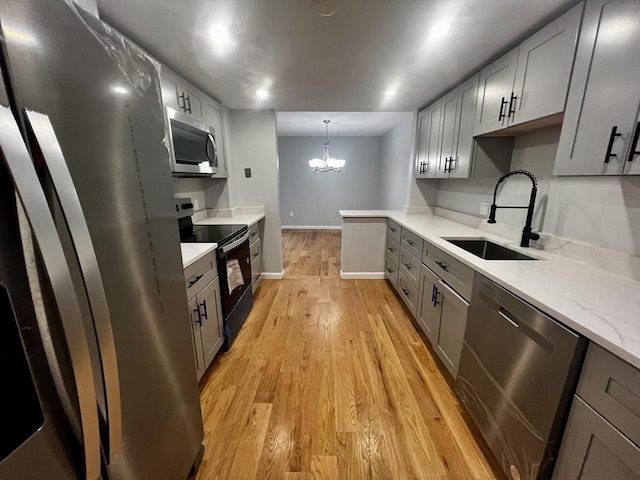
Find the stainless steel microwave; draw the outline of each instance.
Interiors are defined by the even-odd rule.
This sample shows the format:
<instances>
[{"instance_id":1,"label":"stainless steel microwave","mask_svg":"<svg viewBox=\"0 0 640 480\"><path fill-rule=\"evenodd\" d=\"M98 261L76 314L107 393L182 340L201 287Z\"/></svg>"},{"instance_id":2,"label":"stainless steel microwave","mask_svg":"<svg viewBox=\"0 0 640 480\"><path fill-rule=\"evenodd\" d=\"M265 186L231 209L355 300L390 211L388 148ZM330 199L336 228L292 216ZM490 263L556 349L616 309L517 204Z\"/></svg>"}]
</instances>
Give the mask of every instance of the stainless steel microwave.
<instances>
[{"instance_id":1,"label":"stainless steel microwave","mask_svg":"<svg viewBox=\"0 0 640 480\"><path fill-rule=\"evenodd\" d=\"M167 116L170 124L171 160L172 172L174 176L197 176L210 177L219 171L217 142L214 128L203 123L194 120L180 112L167 108Z\"/></svg>"}]
</instances>

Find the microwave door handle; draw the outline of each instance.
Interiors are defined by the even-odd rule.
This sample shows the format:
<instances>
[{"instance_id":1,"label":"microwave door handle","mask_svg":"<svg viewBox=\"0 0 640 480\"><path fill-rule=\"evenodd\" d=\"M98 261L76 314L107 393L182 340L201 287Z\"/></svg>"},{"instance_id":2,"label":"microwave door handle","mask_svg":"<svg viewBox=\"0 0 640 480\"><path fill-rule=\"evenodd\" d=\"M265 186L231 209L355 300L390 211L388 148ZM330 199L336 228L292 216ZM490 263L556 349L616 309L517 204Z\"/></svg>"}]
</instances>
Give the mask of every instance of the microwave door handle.
<instances>
[{"instance_id":1,"label":"microwave door handle","mask_svg":"<svg viewBox=\"0 0 640 480\"><path fill-rule=\"evenodd\" d=\"M110 313L102 278L95 251L83 210L72 178L59 143L50 120L47 115L26 110L26 118L50 175L68 227L83 276L98 344L101 365L95 367L102 368L106 403L109 443L108 459L112 460L121 448L122 431L120 389L117 357Z\"/></svg>"},{"instance_id":2,"label":"microwave door handle","mask_svg":"<svg viewBox=\"0 0 640 480\"><path fill-rule=\"evenodd\" d=\"M62 324L62 329L68 348L79 406L81 434L85 461L85 477L89 480L100 479L101 469L100 437L96 395L89 349L80 309L70 272L51 212L30 156L12 113L10 109L0 105L0 155L8 169L37 243L38 247L52 290Z\"/></svg>"},{"instance_id":3,"label":"microwave door handle","mask_svg":"<svg viewBox=\"0 0 640 480\"><path fill-rule=\"evenodd\" d=\"M222 253L226 253L232 250L243 243L245 241L249 238L249 232L247 231L242 237L227 245L222 248Z\"/></svg>"},{"instance_id":4,"label":"microwave door handle","mask_svg":"<svg viewBox=\"0 0 640 480\"><path fill-rule=\"evenodd\" d=\"M209 163L212 168L217 168L218 155L216 141L215 143L215 138L211 133L207 133L205 143L205 149ZM213 148L213 156L210 155L209 150L209 142Z\"/></svg>"}]
</instances>

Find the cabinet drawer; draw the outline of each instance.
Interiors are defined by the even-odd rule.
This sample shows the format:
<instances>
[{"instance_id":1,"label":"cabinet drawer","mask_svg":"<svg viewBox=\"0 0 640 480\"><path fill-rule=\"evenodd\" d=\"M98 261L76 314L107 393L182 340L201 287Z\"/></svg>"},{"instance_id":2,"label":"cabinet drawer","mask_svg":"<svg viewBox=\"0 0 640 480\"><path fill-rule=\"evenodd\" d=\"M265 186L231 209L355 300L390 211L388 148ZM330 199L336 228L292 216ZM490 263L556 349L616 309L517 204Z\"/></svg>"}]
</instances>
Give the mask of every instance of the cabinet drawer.
<instances>
[{"instance_id":1,"label":"cabinet drawer","mask_svg":"<svg viewBox=\"0 0 640 480\"><path fill-rule=\"evenodd\" d=\"M421 237L405 228L402 228L401 241L401 246L405 248L417 258L421 257L423 246L423 240Z\"/></svg>"},{"instance_id":2,"label":"cabinet drawer","mask_svg":"<svg viewBox=\"0 0 640 480\"><path fill-rule=\"evenodd\" d=\"M399 242L396 241L391 238L387 237L385 251L387 256L391 258L393 262L397 264L399 262L400 246Z\"/></svg>"},{"instance_id":3,"label":"cabinet drawer","mask_svg":"<svg viewBox=\"0 0 640 480\"><path fill-rule=\"evenodd\" d=\"M417 309L418 301L418 291L402 272L399 272L398 277L398 292L405 303L409 309L415 319Z\"/></svg>"},{"instance_id":4,"label":"cabinet drawer","mask_svg":"<svg viewBox=\"0 0 640 480\"><path fill-rule=\"evenodd\" d=\"M601 415L635 443L640 446L640 371L594 343L590 343L577 391L578 395L583 399Z\"/></svg>"},{"instance_id":5,"label":"cabinet drawer","mask_svg":"<svg viewBox=\"0 0 640 480\"><path fill-rule=\"evenodd\" d=\"M261 254L260 246L260 242L256 241L250 245L250 255L251 261L252 263L258 260L260 260Z\"/></svg>"},{"instance_id":6,"label":"cabinet drawer","mask_svg":"<svg viewBox=\"0 0 640 480\"><path fill-rule=\"evenodd\" d=\"M418 289L420 280L420 271L421 263L415 256L410 253L407 248L403 246L400 251L400 256L398 268L412 284L414 288Z\"/></svg>"},{"instance_id":7,"label":"cabinet drawer","mask_svg":"<svg viewBox=\"0 0 640 480\"><path fill-rule=\"evenodd\" d=\"M260 239L259 234L259 232L258 223L254 223L256 224L250 226L249 229L249 241L251 245Z\"/></svg>"},{"instance_id":8,"label":"cabinet drawer","mask_svg":"<svg viewBox=\"0 0 640 480\"><path fill-rule=\"evenodd\" d=\"M211 252L195 262L184 270L186 290L187 290L187 298L190 300L202 289L218 276L215 252Z\"/></svg>"},{"instance_id":9,"label":"cabinet drawer","mask_svg":"<svg viewBox=\"0 0 640 480\"><path fill-rule=\"evenodd\" d=\"M261 268L261 259L258 257L255 262L254 260L251 265L252 283L252 289L254 293L259 285L262 281Z\"/></svg>"},{"instance_id":10,"label":"cabinet drawer","mask_svg":"<svg viewBox=\"0 0 640 480\"><path fill-rule=\"evenodd\" d=\"M399 224L394 221L390 219L387 219L387 228L386 232L387 234L387 238L391 238L398 242L399 243L400 242L401 232L401 228Z\"/></svg>"},{"instance_id":11,"label":"cabinet drawer","mask_svg":"<svg viewBox=\"0 0 640 480\"><path fill-rule=\"evenodd\" d=\"M429 267L460 295L468 301L470 299L473 281L474 270L425 241L422 256L422 262Z\"/></svg>"},{"instance_id":12,"label":"cabinet drawer","mask_svg":"<svg viewBox=\"0 0 640 480\"><path fill-rule=\"evenodd\" d=\"M560 451L553 475L553 480L576 479L635 479L640 478L640 449L630 441L594 410L577 396L575 396L566 428L563 437Z\"/></svg>"},{"instance_id":13,"label":"cabinet drawer","mask_svg":"<svg viewBox=\"0 0 640 480\"><path fill-rule=\"evenodd\" d=\"M394 288L397 290L398 276L398 264L389 255L385 255L385 278L390 281Z\"/></svg>"}]
</instances>

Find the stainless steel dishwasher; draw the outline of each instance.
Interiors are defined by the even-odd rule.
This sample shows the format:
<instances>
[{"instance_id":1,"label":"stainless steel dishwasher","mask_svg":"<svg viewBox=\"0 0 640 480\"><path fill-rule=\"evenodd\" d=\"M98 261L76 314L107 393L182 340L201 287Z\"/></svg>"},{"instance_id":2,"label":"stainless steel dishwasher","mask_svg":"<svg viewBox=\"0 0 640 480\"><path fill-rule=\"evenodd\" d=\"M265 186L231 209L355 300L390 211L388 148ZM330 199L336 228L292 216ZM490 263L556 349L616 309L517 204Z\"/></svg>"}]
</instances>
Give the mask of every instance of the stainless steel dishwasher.
<instances>
[{"instance_id":1,"label":"stainless steel dishwasher","mask_svg":"<svg viewBox=\"0 0 640 480\"><path fill-rule=\"evenodd\" d=\"M585 339L481 275L476 274L469 311L456 387L458 394L508 477L517 480L549 478L552 471L573 392L576 386L587 343Z\"/></svg>"}]
</instances>

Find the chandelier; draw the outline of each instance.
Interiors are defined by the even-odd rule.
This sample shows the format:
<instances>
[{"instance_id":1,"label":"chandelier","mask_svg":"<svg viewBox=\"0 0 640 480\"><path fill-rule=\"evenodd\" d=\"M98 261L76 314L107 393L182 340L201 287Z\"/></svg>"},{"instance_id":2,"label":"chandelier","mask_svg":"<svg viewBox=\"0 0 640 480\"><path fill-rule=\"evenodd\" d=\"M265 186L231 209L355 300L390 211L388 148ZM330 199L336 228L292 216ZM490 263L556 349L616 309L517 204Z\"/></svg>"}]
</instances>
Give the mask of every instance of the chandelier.
<instances>
[{"instance_id":1,"label":"chandelier","mask_svg":"<svg viewBox=\"0 0 640 480\"><path fill-rule=\"evenodd\" d=\"M324 146L324 153L322 159L316 158L309 160L309 165L314 172L340 172L344 166L346 162L344 159L337 159L330 157L329 150L329 144L328 129L330 120L324 120L326 128L326 134Z\"/></svg>"}]
</instances>

